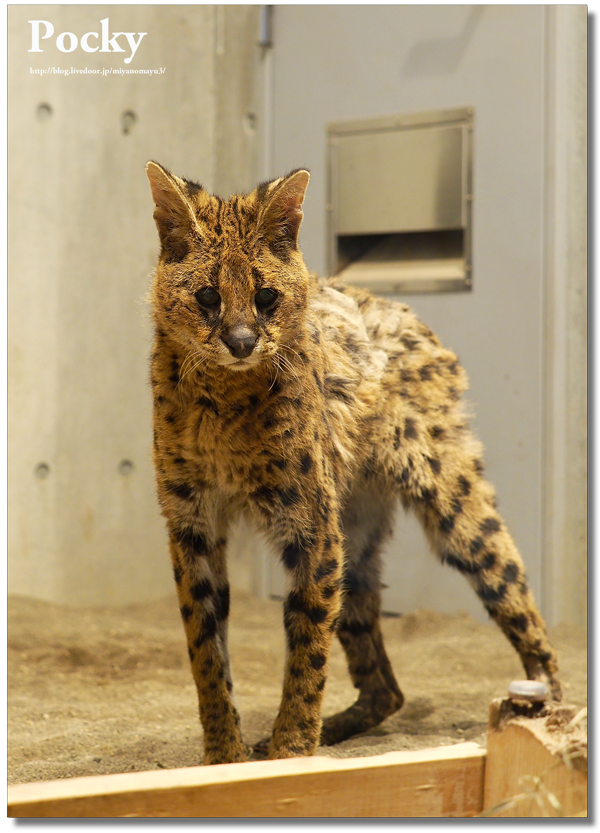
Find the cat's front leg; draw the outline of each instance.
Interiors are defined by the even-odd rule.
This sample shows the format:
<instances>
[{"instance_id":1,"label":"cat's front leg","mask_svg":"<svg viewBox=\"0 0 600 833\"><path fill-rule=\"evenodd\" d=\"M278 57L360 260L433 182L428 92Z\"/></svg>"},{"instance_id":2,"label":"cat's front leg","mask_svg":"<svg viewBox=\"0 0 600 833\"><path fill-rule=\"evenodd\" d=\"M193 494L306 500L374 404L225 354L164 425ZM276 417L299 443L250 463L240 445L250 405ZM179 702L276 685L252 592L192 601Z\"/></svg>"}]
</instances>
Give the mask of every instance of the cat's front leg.
<instances>
[{"instance_id":1,"label":"cat's front leg","mask_svg":"<svg viewBox=\"0 0 600 833\"><path fill-rule=\"evenodd\" d=\"M269 758L284 758L314 754L319 741L321 726L321 706L326 678L328 658L340 608L342 559L342 538L336 518L331 511L327 525L313 536L298 535L283 546L283 562L290 579L290 588L284 602L284 622L287 650L282 699L269 747Z\"/></svg>"},{"instance_id":2,"label":"cat's front leg","mask_svg":"<svg viewBox=\"0 0 600 833\"><path fill-rule=\"evenodd\" d=\"M183 524L169 524L170 547L181 613L186 634L193 675L198 694L200 717L204 732L204 764L246 761L248 752L242 741L239 717L231 696L232 685L227 644L227 623L229 612L229 586L226 573L225 546L226 542L207 531L201 533L198 528Z\"/></svg>"}]
</instances>

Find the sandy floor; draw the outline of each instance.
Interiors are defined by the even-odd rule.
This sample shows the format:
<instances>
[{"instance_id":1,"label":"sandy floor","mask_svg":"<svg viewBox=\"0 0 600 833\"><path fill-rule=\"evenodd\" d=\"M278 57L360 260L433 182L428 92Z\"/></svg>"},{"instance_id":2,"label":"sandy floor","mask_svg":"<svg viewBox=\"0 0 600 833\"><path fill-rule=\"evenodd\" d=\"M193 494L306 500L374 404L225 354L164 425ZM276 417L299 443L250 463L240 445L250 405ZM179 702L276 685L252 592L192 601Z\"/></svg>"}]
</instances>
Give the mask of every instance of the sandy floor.
<instances>
[{"instance_id":1,"label":"sandy floor","mask_svg":"<svg viewBox=\"0 0 600 833\"><path fill-rule=\"evenodd\" d=\"M195 694L175 595L146 605L123 608L75 610L22 597L9 598L8 682L8 776L11 783L98 774L193 766L201 762L201 735ZM485 746L488 708L491 698L504 695L509 681L523 676L516 654L496 627L479 624L465 615L450 616L424 611L383 621L388 651L407 702L402 710L370 732L318 753L339 757L379 754L391 750L425 748L473 740ZM252 744L268 733L279 704L284 650L280 602L259 601L237 593L233 597L230 639L236 699L241 713L245 740ZM586 637L582 629L560 626L551 635L560 657L566 700L580 707L586 705ZM335 644L325 696L324 715L350 705L354 696L340 647Z\"/></svg>"}]
</instances>

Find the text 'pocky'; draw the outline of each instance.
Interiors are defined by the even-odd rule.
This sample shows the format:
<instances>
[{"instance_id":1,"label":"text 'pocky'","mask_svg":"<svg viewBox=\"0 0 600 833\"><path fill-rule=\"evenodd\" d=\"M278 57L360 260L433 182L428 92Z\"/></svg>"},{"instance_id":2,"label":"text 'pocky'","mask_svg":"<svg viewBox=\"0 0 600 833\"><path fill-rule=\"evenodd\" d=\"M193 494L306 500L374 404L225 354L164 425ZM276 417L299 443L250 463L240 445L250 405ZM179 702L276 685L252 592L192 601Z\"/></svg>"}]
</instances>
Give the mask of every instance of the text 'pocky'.
<instances>
[{"instance_id":1,"label":"text 'pocky'","mask_svg":"<svg viewBox=\"0 0 600 833\"><path fill-rule=\"evenodd\" d=\"M143 38L148 33L116 32L109 36L109 18L100 21L101 27L101 32L87 32L78 39L76 35L70 32L63 32L56 37L56 46L60 52L71 53L80 46L85 52L92 53L98 51L102 53L111 52L123 52L127 51L120 44L118 40L121 36L125 37L131 51L130 56L124 59L124 63L129 64L133 58ZM39 42L53 37L54 27L51 22L44 20L29 20L32 27L32 39L30 52L43 52ZM40 33L44 26L44 34Z\"/></svg>"}]
</instances>

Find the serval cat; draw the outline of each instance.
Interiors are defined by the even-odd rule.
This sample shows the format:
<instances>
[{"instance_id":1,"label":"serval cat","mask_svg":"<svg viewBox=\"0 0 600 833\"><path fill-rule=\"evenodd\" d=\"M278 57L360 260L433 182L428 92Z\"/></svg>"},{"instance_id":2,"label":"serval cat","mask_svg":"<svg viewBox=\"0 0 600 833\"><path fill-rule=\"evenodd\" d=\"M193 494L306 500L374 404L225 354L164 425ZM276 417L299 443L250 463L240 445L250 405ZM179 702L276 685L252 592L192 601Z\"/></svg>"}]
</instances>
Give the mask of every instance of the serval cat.
<instances>
[{"instance_id":1,"label":"serval cat","mask_svg":"<svg viewBox=\"0 0 600 833\"><path fill-rule=\"evenodd\" d=\"M290 583L282 610L287 646L282 700L267 750L271 759L313 754L318 743L331 744L375 726L402 706L404 700L384 649L380 625L380 554L399 501L416 513L438 558L463 574L519 654L528 678L546 680L555 699L560 699L556 657L528 585L522 560L496 507L493 487L484 479L481 446L472 435L460 400L468 381L456 358L406 305L308 273L297 242L309 172L300 169L226 201L152 162L147 165L161 250L151 293L155 328L151 375L154 405L154 457L160 504L167 523L174 573L203 726L206 764L247 760L234 701L227 645L229 602L226 550L229 526L242 512L270 541L282 561ZM347 710L322 721L320 714L330 646L335 633L343 646L358 699Z\"/></svg>"}]
</instances>

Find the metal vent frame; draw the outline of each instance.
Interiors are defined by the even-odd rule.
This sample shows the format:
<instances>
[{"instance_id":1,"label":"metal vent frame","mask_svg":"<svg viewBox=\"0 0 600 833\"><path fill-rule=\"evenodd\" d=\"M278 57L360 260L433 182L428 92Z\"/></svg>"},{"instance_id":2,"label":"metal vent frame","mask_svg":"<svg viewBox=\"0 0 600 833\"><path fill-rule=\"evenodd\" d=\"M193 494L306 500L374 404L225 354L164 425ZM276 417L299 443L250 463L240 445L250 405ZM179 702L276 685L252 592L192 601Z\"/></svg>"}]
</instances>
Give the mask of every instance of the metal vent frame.
<instances>
[{"instance_id":1,"label":"metal vent frame","mask_svg":"<svg viewBox=\"0 0 600 833\"><path fill-rule=\"evenodd\" d=\"M362 285L374 291L391 293L469 291L472 286L472 171L474 108L464 107L334 123L327 127L328 172L327 183L327 244L328 274L339 274L347 282ZM355 191L359 192L355 205L349 205ZM451 161L442 171L444 155ZM386 153L394 160L379 158ZM400 192L406 180L406 194Z\"/></svg>"}]
</instances>

